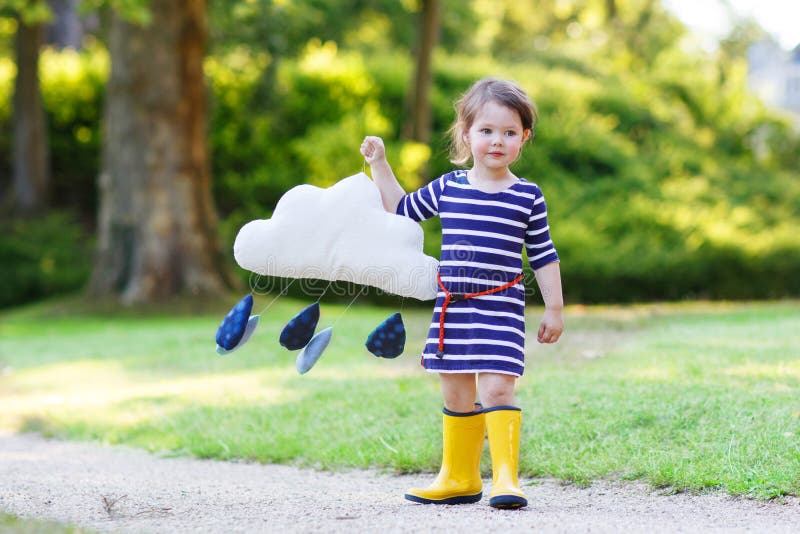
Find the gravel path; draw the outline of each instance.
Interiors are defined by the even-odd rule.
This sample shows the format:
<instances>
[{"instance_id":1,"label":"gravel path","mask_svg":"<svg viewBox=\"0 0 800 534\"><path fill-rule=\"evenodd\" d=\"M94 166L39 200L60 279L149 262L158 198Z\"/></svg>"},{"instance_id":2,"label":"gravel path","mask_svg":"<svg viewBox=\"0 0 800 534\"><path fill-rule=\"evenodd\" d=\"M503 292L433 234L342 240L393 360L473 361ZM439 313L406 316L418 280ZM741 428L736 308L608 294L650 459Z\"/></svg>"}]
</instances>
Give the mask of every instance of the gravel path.
<instances>
[{"instance_id":1,"label":"gravel path","mask_svg":"<svg viewBox=\"0 0 800 534\"><path fill-rule=\"evenodd\" d=\"M46 440L36 435L0 435L0 509L19 516L55 520L103 531L128 532L395 532L642 532L800 532L800 498L767 503L719 495L661 495L637 483L599 482L588 488L565 486L550 480L538 481L525 488L531 505L515 512L490 509L487 497L475 505L449 506L425 506L407 502L401 497L406 488L429 480L429 476L394 476L370 471L320 472L286 466L165 458L128 448Z\"/></svg>"}]
</instances>

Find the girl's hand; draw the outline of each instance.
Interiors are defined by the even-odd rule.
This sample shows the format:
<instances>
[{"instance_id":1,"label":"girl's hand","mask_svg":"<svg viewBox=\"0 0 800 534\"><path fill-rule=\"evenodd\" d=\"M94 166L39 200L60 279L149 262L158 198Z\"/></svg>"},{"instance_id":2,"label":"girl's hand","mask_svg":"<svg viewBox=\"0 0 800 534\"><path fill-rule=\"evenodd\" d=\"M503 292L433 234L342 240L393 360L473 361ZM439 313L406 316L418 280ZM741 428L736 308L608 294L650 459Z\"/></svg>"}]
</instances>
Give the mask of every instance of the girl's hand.
<instances>
[{"instance_id":1,"label":"girl's hand","mask_svg":"<svg viewBox=\"0 0 800 534\"><path fill-rule=\"evenodd\" d=\"M560 310L546 309L543 316L538 333L537 339L539 343L554 343L558 341L564 329L562 315Z\"/></svg>"},{"instance_id":2,"label":"girl's hand","mask_svg":"<svg viewBox=\"0 0 800 534\"><path fill-rule=\"evenodd\" d=\"M360 147L360 151L367 163L371 165L375 162L385 159L385 149L383 141L380 137L372 136L366 136Z\"/></svg>"}]
</instances>

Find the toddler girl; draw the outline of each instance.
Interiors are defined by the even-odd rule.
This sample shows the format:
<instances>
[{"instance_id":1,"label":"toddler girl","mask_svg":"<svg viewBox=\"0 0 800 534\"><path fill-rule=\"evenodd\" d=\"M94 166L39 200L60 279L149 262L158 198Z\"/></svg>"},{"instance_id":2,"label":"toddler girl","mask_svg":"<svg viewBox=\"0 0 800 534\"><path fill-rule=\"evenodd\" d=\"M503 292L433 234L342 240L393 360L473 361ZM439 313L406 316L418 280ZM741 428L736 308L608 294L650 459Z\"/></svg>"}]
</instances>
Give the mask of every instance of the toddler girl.
<instances>
[{"instance_id":1,"label":"toddler girl","mask_svg":"<svg viewBox=\"0 0 800 534\"><path fill-rule=\"evenodd\" d=\"M514 175L509 168L533 134L538 112L521 87L510 81L487 78L476 82L456 103L457 118L451 129L452 142L451 161L458 166L472 162L471 169L451 171L410 194L405 194L386 159L383 140L368 135L359 149L370 166L386 210L420 221L439 215L442 225L442 243L438 282L440 287L422 360L423 368L439 374L444 402L442 467L431 486L409 489L404 498L418 503L455 504L478 502L482 496L480 464L484 435L488 434L493 473L489 505L498 508L520 508L528 503L518 484L518 459L522 410L515 405L514 392L516 380L524 371L525 295L522 283L522 249L524 244L546 307L537 335L539 343L556 343L563 330L562 310L563 304L558 257L549 235L545 200L538 185Z\"/></svg>"}]
</instances>

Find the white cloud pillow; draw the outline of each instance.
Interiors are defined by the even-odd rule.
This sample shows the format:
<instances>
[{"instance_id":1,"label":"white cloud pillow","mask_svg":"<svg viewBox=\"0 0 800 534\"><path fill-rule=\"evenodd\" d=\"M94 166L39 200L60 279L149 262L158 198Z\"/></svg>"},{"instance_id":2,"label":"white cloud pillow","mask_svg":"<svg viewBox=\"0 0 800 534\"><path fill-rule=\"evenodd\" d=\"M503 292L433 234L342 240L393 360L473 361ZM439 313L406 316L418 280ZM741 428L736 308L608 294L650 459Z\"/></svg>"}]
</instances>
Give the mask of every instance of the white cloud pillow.
<instances>
[{"instance_id":1,"label":"white cloud pillow","mask_svg":"<svg viewBox=\"0 0 800 534\"><path fill-rule=\"evenodd\" d=\"M241 228L234 243L234 257L241 267L259 274L292 278L310 278L350 282L373 286L394 294L424 300L435 299L438 289L436 279L438 260L423 254L423 231L417 223L408 218L386 212L383 207L378 189L366 174L359 173L342 180L326 189L308 185L296 186L285 193L278 202L272 218L252 221Z\"/></svg>"}]
</instances>

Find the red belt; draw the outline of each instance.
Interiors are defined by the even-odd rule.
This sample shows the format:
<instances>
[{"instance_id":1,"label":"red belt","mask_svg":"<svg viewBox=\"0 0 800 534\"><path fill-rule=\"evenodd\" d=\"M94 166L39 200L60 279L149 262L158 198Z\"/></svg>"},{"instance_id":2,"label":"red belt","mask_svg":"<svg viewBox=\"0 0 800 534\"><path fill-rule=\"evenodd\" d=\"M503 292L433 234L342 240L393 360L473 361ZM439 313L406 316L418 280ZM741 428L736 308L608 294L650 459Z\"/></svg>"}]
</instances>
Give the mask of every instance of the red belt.
<instances>
[{"instance_id":1,"label":"red belt","mask_svg":"<svg viewBox=\"0 0 800 534\"><path fill-rule=\"evenodd\" d=\"M444 357L444 335L445 313L450 303L500 292L510 288L519 283L523 279L523 274L519 274L516 278L504 285L488 290L480 292L463 294L454 294L449 292L443 284L439 273L437 271L437 278L438 284L446 296L441 307L439 327L439 337L438 350L436 355L439 359Z\"/></svg>"}]
</instances>

